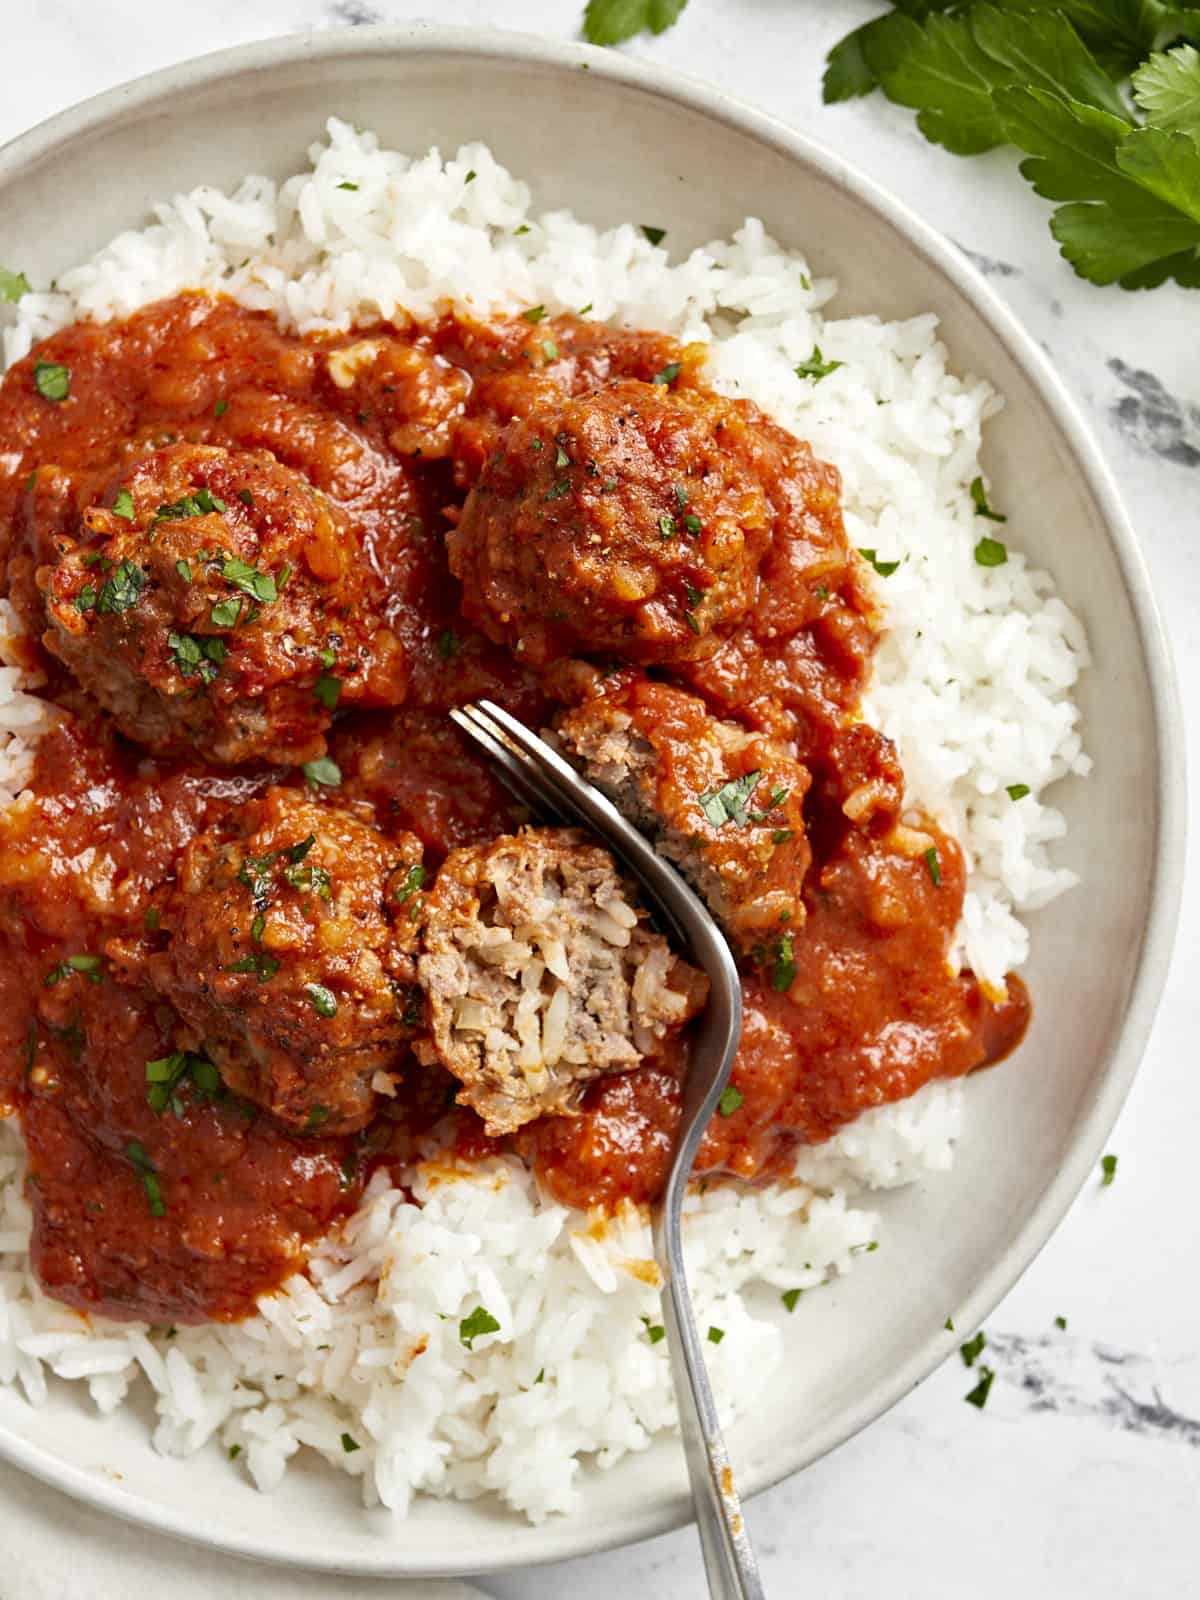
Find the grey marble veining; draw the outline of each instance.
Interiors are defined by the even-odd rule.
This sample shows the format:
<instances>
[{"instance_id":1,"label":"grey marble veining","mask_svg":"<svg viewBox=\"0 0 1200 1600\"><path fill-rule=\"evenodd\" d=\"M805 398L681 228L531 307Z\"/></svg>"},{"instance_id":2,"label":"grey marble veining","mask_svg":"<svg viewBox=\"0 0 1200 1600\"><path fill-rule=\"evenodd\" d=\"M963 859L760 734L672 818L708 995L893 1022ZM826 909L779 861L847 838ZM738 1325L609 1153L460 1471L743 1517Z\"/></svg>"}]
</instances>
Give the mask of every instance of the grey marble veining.
<instances>
[{"instance_id":1,"label":"grey marble veining","mask_svg":"<svg viewBox=\"0 0 1200 1600\"><path fill-rule=\"evenodd\" d=\"M1115 1185L1090 1184L1051 1243L993 1318L984 1357L997 1373L986 1411L963 1403L977 1375L955 1357L867 1433L749 1507L770 1595L788 1600L1008 1600L1014 1588L1056 1600L1172 1600L1200 1592L1194 1552L1200 1491L1200 1300L1193 1179L1200 1102L1191 957L1200 941L1199 866L1192 861L1175 966L1142 1073L1111 1142L1121 1162ZM1200 296L1171 286L1138 295L1083 285L1059 258L1045 225L1048 208L1031 194L1003 152L965 164L923 143L906 113L873 100L830 109L820 105L820 64L827 45L879 7L850 0L693 0L676 30L634 46L635 53L710 79L830 145L886 184L960 245L1041 344L1091 420L1132 511L1174 640L1185 698L1200 674L1200 364L1196 357ZM171 0L0 0L1 37L40 69L9 73L0 107L0 139L101 88L175 60L258 37L309 28L424 19L570 36L584 0ZM601 1600L631 1592L656 1600L692 1600L704 1591L693 1534L685 1531L633 1549L481 1582L497 1600ZM135 1593L167 1592L198 1557L114 1525L113 1539L137 1551ZM257 1592L244 1567L205 1558L215 1592ZM318 1593L312 1579L271 1579L270 1595ZM1188 748L1196 755L1197 723L1189 705ZM92 1598L85 1571L74 1592Z\"/></svg>"}]
</instances>

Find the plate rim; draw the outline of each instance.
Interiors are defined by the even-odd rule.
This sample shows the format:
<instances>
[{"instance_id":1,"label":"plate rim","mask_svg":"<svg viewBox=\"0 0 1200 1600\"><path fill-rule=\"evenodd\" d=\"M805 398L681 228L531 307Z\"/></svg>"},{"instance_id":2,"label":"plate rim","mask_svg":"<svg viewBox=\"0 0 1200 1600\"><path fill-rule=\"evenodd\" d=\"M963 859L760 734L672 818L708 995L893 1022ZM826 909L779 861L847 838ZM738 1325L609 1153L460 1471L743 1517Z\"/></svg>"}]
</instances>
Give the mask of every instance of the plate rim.
<instances>
[{"instance_id":1,"label":"plate rim","mask_svg":"<svg viewBox=\"0 0 1200 1600\"><path fill-rule=\"evenodd\" d=\"M879 183L830 148L697 76L584 43L506 30L412 23L373 25L280 35L195 56L129 80L69 107L0 145L0 185L116 116L232 75L271 69L298 61L368 54L457 55L589 72L702 113L825 177L884 220L969 301L1044 401L1102 513L1103 525L1129 600L1150 690L1158 785L1147 911L1124 1016L1102 1080L1062 1165L1014 1237L957 1312L963 1325L980 1326L1049 1241L1093 1169L1137 1073L1166 980L1182 898L1186 819L1186 785L1182 706L1171 649L1145 559L1111 470L1082 412L1042 350L986 279L957 247ZM629 1512L617 1534L592 1537L574 1521L542 1524L545 1549L506 1554L504 1532L498 1528L495 1556L485 1567L464 1568L452 1558L406 1554L401 1547L364 1541L361 1558L307 1556L299 1561L272 1539L229 1529L212 1536L179 1509L153 1504L31 1444L0 1422L0 1458L98 1510L181 1541L284 1567L377 1578L459 1576L565 1560L637 1542L691 1522L691 1502L683 1493ZM744 1496L753 1496L801 1470L850 1439L898 1402L953 1353L954 1345L934 1333L906 1361L861 1393L856 1405L767 1468L742 1476Z\"/></svg>"}]
</instances>

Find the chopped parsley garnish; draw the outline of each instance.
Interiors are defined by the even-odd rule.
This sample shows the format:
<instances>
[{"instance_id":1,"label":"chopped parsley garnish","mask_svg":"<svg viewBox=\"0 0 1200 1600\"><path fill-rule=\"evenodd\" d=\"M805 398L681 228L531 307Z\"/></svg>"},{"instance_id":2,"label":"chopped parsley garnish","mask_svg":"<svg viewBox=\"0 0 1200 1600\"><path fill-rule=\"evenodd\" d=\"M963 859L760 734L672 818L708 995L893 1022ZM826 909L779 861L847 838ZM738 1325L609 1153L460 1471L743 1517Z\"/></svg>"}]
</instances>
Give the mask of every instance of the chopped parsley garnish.
<instances>
[{"instance_id":1,"label":"chopped parsley garnish","mask_svg":"<svg viewBox=\"0 0 1200 1600\"><path fill-rule=\"evenodd\" d=\"M332 674L321 674L316 681L314 688L314 696L320 704L330 711L336 710L342 687L342 680Z\"/></svg>"},{"instance_id":2,"label":"chopped parsley garnish","mask_svg":"<svg viewBox=\"0 0 1200 1600\"><path fill-rule=\"evenodd\" d=\"M686 486L681 483L674 484L674 493L677 505L680 510L686 509L689 499L688 492Z\"/></svg>"},{"instance_id":3,"label":"chopped parsley garnish","mask_svg":"<svg viewBox=\"0 0 1200 1600\"><path fill-rule=\"evenodd\" d=\"M304 1127L304 1133L310 1133L317 1131L328 1119L330 1112L327 1106L318 1103L311 1106Z\"/></svg>"},{"instance_id":4,"label":"chopped parsley garnish","mask_svg":"<svg viewBox=\"0 0 1200 1600\"><path fill-rule=\"evenodd\" d=\"M603 482L601 486L601 493L607 493L614 491L617 487L618 478L612 477Z\"/></svg>"},{"instance_id":5,"label":"chopped parsley garnish","mask_svg":"<svg viewBox=\"0 0 1200 1600\"><path fill-rule=\"evenodd\" d=\"M528 309L521 314L524 320L532 324L536 324L544 320L548 313L544 305L540 304ZM519 231L528 231L526 228Z\"/></svg>"},{"instance_id":6,"label":"chopped parsley garnish","mask_svg":"<svg viewBox=\"0 0 1200 1600\"><path fill-rule=\"evenodd\" d=\"M529 233L531 231L529 225L525 224L520 224L514 231L514 237L519 237Z\"/></svg>"},{"instance_id":7,"label":"chopped parsley garnish","mask_svg":"<svg viewBox=\"0 0 1200 1600\"><path fill-rule=\"evenodd\" d=\"M983 1365L979 1370L980 1375L978 1383L964 1398L966 1402L981 1410L985 1407L995 1376L993 1369Z\"/></svg>"},{"instance_id":8,"label":"chopped parsley garnish","mask_svg":"<svg viewBox=\"0 0 1200 1600\"><path fill-rule=\"evenodd\" d=\"M290 887L302 892L314 892L321 900L330 901L332 893L332 885L329 873L318 865L311 864L303 865L293 864L286 869L284 876Z\"/></svg>"},{"instance_id":9,"label":"chopped parsley garnish","mask_svg":"<svg viewBox=\"0 0 1200 1600\"><path fill-rule=\"evenodd\" d=\"M1114 1182L1118 1164L1118 1157L1114 1154L1107 1154L1102 1158L1101 1165L1102 1175L1101 1182L1102 1186L1109 1186Z\"/></svg>"},{"instance_id":10,"label":"chopped parsley garnish","mask_svg":"<svg viewBox=\"0 0 1200 1600\"><path fill-rule=\"evenodd\" d=\"M725 1330L715 1326L709 1326L707 1334L708 1343L719 1344L725 1336Z\"/></svg>"},{"instance_id":11,"label":"chopped parsley garnish","mask_svg":"<svg viewBox=\"0 0 1200 1600\"><path fill-rule=\"evenodd\" d=\"M586 317L593 309L593 303L590 302L584 306L576 313L581 318Z\"/></svg>"},{"instance_id":12,"label":"chopped parsley garnish","mask_svg":"<svg viewBox=\"0 0 1200 1600\"><path fill-rule=\"evenodd\" d=\"M338 787L342 780L341 770L333 760L327 757L322 757L303 763L301 769L307 782L313 786Z\"/></svg>"},{"instance_id":13,"label":"chopped parsley garnish","mask_svg":"<svg viewBox=\"0 0 1200 1600\"><path fill-rule=\"evenodd\" d=\"M425 880L425 870L422 865L418 864L409 867L395 894L397 904L403 904L411 898L422 886Z\"/></svg>"},{"instance_id":14,"label":"chopped parsley garnish","mask_svg":"<svg viewBox=\"0 0 1200 1600\"><path fill-rule=\"evenodd\" d=\"M165 1216L166 1210L157 1175L157 1170L151 1161L143 1145L136 1141L129 1141L125 1147L125 1154L137 1172L147 1197L152 1215L159 1217Z\"/></svg>"},{"instance_id":15,"label":"chopped parsley garnish","mask_svg":"<svg viewBox=\"0 0 1200 1600\"><path fill-rule=\"evenodd\" d=\"M669 386L675 381L681 370L681 363L673 362L668 364L653 377L652 382L657 385Z\"/></svg>"},{"instance_id":16,"label":"chopped parsley garnish","mask_svg":"<svg viewBox=\"0 0 1200 1600\"><path fill-rule=\"evenodd\" d=\"M253 493L249 488L244 488L237 491L237 498L248 508L252 508L255 503Z\"/></svg>"},{"instance_id":17,"label":"chopped parsley garnish","mask_svg":"<svg viewBox=\"0 0 1200 1600\"><path fill-rule=\"evenodd\" d=\"M154 906L147 908L143 916L143 923L146 931L153 932L159 930L161 919L161 912Z\"/></svg>"},{"instance_id":18,"label":"chopped parsley garnish","mask_svg":"<svg viewBox=\"0 0 1200 1600\"><path fill-rule=\"evenodd\" d=\"M944 1326L945 1330L953 1332L954 1331L954 1323L952 1317L948 1316L945 1321Z\"/></svg>"},{"instance_id":19,"label":"chopped parsley garnish","mask_svg":"<svg viewBox=\"0 0 1200 1600\"><path fill-rule=\"evenodd\" d=\"M190 564L185 558L180 558L175 563L176 571L183 582L188 585L192 584L193 578Z\"/></svg>"},{"instance_id":20,"label":"chopped parsley garnish","mask_svg":"<svg viewBox=\"0 0 1200 1600\"><path fill-rule=\"evenodd\" d=\"M648 1340L651 1345L655 1345L665 1338L665 1326L657 1324L652 1324L649 1316L644 1316L640 1319L645 1327Z\"/></svg>"},{"instance_id":21,"label":"chopped parsley garnish","mask_svg":"<svg viewBox=\"0 0 1200 1600\"><path fill-rule=\"evenodd\" d=\"M352 1149L346 1153L340 1165L339 1187L344 1191L349 1189L353 1183L357 1174L358 1156L356 1150Z\"/></svg>"},{"instance_id":22,"label":"chopped parsley garnish","mask_svg":"<svg viewBox=\"0 0 1200 1600\"><path fill-rule=\"evenodd\" d=\"M81 954L70 956L49 971L43 981L45 987L55 987L63 980L77 974L83 976L93 983L103 983L102 957L94 955Z\"/></svg>"},{"instance_id":23,"label":"chopped parsley garnish","mask_svg":"<svg viewBox=\"0 0 1200 1600\"><path fill-rule=\"evenodd\" d=\"M445 629L439 637L437 644L438 652L443 660L450 660L462 653L463 647L462 639L451 629Z\"/></svg>"},{"instance_id":24,"label":"chopped parsley garnish","mask_svg":"<svg viewBox=\"0 0 1200 1600\"><path fill-rule=\"evenodd\" d=\"M557 344L552 340L545 340L542 345L543 354L546 362L551 363L559 360L559 352Z\"/></svg>"},{"instance_id":25,"label":"chopped parsley garnish","mask_svg":"<svg viewBox=\"0 0 1200 1600\"><path fill-rule=\"evenodd\" d=\"M310 1003L315 1012L323 1018L329 1019L337 1015L338 1007L336 996L325 986L314 982L306 985L305 990Z\"/></svg>"},{"instance_id":26,"label":"chopped parsley garnish","mask_svg":"<svg viewBox=\"0 0 1200 1600\"><path fill-rule=\"evenodd\" d=\"M229 965L225 970L238 974L253 974L260 984L269 982L279 970L280 964L279 960L260 950L254 952Z\"/></svg>"},{"instance_id":27,"label":"chopped parsley garnish","mask_svg":"<svg viewBox=\"0 0 1200 1600\"><path fill-rule=\"evenodd\" d=\"M727 1117L740 1108L745 1098L742 1092L732 1085L728 1085L724 1090L718 1102L718 1111L720 1115Z\"/></svg>"},{"instance_id":28,"label":"chopped parsley garnish","mask_svg":"<svg viewBox=\"0 0 1200 1600\"><path fill-rule=\"evenodd\" d=\"M227 399L223 397L214 402L213 413L214 418L219 418L224 415L228 408L229 403Z\"/></svg>"},{"instance_id":29,"label":"chopped parsley garnish","mask_svg":"<svg viewBox=\"0 0 1200 1600\"><path fill-rule=\"evenodd\" d=\"M856 1244L850 1247L849 1254L854 1255L876 1252L879 1248L878 1241L873 1240L865 1243Z\"/></svg>"},{"instance_id":30,"label":"chopped parsley garnish","mask_svg":"<svg viewBox=\"0 0 1200 1600\"><path fill-rule=\"evenodd\" d=\"M711 825L718 828L731 821L740 826L746 826L750 820L746 805L761 779L761 769L757 769L738 778L728 781L717 789L698 796L698 804Z\"/></svg>"},{"instance_id":31,"label":"chopped parsley garnish","mask_svg":"<svg viewBox=\"0 0 1200 1600\"><path fill-rule=\"evenodd\" d=\"M146 1097L148 1106L160 1116L169 1106L177 1117L183 1116L184 1107L176 1092L185 1079L190 1079L197 1091L205 1098L214 1099L221 1090L221 1081L215 1065L204 1056L186 1051L175 1051L168 1056L145 1062Z\"/></svg>"},{"instance_id":32,"label":"chopped parsley garnish","mask_svg":"<svg viewBox=\"0 0 1200 1600\"><path fill-rule=\"evenodd\" d=\"M472 1349L474 1340L483 1335L499 1331L500 1323L483 1306L477 1306L469 1315L460 1321L459 1330L460 1341L468 1350Z\"/></svg>"},{"instance_id":33,"label":"chopped parsley garnish","mask_svg":"<svg viewBox=\"0 0 1200 1600\"><path fill-rule=\"evenodd\" d=\"M128 488L122 488L117 493L112 508L113 514L126 520L133 520L134 514L134 503L131 493Z\"/></svg>"},{"instance_id":34,"label":"chopped parsley garnish","mask_svg":"<svg viewBox=\"0 0 1200 1600\"><path fill-rule=\"evenodd\" d=\"M788 829L778 829L773 832L772 837L772 844L778 846L790 840L794 835L794 830Z\"/></svg>"},{"instance_id":35,"label":"chopped parsley garnish","mask_svg":"<svg viewBox=\"0 0 1200 1600\"><path fill-rule=\"evenodd\" d=\"M544 501L550 502L558 499L570 493L570 482L566 479L560 479L555 482L543 497Z\"/></svg>"},{"instance_id":36,"label":"chopped parsley garnish","mask_svg":"<svg viewBox=\"0 0 1200 1600\"><path fill-rule=\"evenodd\" d=\"M1031 793L1030 785L1021 783L1006 786L1006 792L1011 800L1015 802L1022 799Z\"/></svg>"},{"instance_id":37,"label":"chopped parsley garnish","mask_svg":"<svg viewBox=\"0 0 1200 1600\"><path fill-rule=\"evenodd\" d=\"M167 638L173 664L181 676L188 677L199 675L204 683L209 683L216 677L220 667L228 655L228 645L224 639L208 636L201 637L170 632Z\"/></svg>"},{"instance_id":38,"label":"chopped parsley garnish","mask_svg":"<svg viewBox=\"0 0 1200 1600\"><path fill-rule=\"evenodd\" d=\"M544 1367L540 1369L538 1374L534 1381L534 1386L543 1383L545 1378L545 1371Z\"/></svg>"},{"instance_id":39,"label":"chopped parsley garnish","mask_svg":"<svg viewBox=\"0 0 1200 1600\"><path fill-rule=\"evenodd\" d=\"M569 455L560 442L557 448L556 461L555 465L559 468L571 465L571 459Z\"/></svg>"},{"instance_id":40,"label":"chopped parsley garnish","mask_svg":"<svg viewBox=\"0 0 1200 1600\"><path fill-rule=\"evenodd\" d=\"M975 509L975 514L999 523L1007 522L1007 517L993 510L988 501L982 477L978 476L970 483L970 493Z\"/></svg>"},{"instance_id":41,"label":"chopped parsley garnish","mask_svg":"<svg viewBox=\"0 0 1200 1600\"><path fill-rule=\"evenodd\" d=\"M251 938L256 943L261 943L266 929L266 913L261 911L254 916L251 927Z\"/></svg>"},{"instance_id":42,"label":"chopped parsley garnish","mask_svg":"<svg viewBox=\"0 0 1200 1600\"><path fill-rule=\"evenodd\" d=\"M784 993L789 989L797 974L797 965L794 959L792 937L784 934L779 940L777 961L772 974L772 988L775 992Z\"/></svg>"},{"instance_id":43,"label":"chopped parsley garnish","mask_svg":"<svg viewBox=\"0 0 1200 1600\"><path fill-rule=\"evenodd\" d=\"M1054 1322L1055 1326L1061 1331L1066 1331L1068 1326L1068 1322L1065 1316L1060 1315L1055 1317Z\"/></svg>"},{"instance_id":44,"label":"chopped parsley garnish","mask_svg":"<svg viewBox=\"0 0 1200 1600\"><path fill-rule=\"evenodd\" d=\"M648 242L653 246L659 245L666 236L667 230L663 228L641 224L641 231Z\"/></svg>"},{"instance_id":45,"label":"chopped parsley garnish","mask_svg":"<svg viewBox=\"0 0 1200 1600\"><path fill-rule=\"evenodd\" d=\"M924 853L923 857L930 877L935 887L940 887L942 881L939 858L936 848L931 846Z\"/></svg>"},{"instance_id":46,"label":"chopped parsley garnish","mask_svg":"<svg viewBox=\"0 0 1200 1600\"><path fill-rule=\"evenodd\" d=\"M122 560L113 570L98 592L95 607L98 614L121 614L136 605L147 585L147 576L141 567L128 560Z\"/></svg>"},{"instance_id":47,"label":"chopped parsley garnish","mask_svg":"<svg viewBox=\"0 0 1200 1600\"><path fill-rule=\"evenodd\" d=\"M878 558L877 549L859 547L856 552L873 567L877 574L884 578L893 574L901 564L900 560L888 561L882 561Z\"/></svg>"},{"instance_id":48,"label":"chopped parsley garnish","mask_svg":"<svg viewBox=\"0 0 1200 1600\"><path fill-rule=\"evenodd\" d=\"M674 517L669 513L663 513L658 520L658 526L661 538L665 540L673 538L676 533L676 525Z\"/></svg>"},{"instance_id":49,"label":"chopped parsley garnish","mask_svg":"<svg viewBox=\"0 0 1200 1600\"><path fill-rule=\"evenodd\" d=\"M160 504L155 513L155 522L181 520L217 513L223 513L226 508L225 502L204 487L180 498L177 502Z\"/></svg>"},{"instance_id":50,"label":"chopped parsley garnish","mask_svg":"<svg viewBox=\"0 0 1200 1600\"><path fill-rule=\"evenodd\" d=\"M31 291L31 286L24 272L16 272L0 267L0 302L9 303L17 303L23 296Z\"/></svg>"},{"instance_id":51,"label":"chopped parsley garnish","mask_svg":"<svg viewBox=\"0 0 1200 1600\"><path fill-rule=\"evenodd\" d=\"M986 536L978 541L974 549L974 558L977 564L986 568L993 568L1006 564L1008 557L1007 547L1002 541Z\"/></svg>"},{"instance_id":52,"label":"chopped parsley garnish","mask_svg":"<svg viewBox=\"0 0 1200 1600\"><path fill-rule=\"evenodd\" d=\"M240 1445L235 1443L228 1448L228 1457L230 1461L236 1460L241 1453L242 1449Z\"/></svg>"},{"instance_id":53,"label":"chopped parsley garnish","mask_svg":"<svg viewBox=\"0 0 1200 1600\"><path fill-rule=\"evenodd\" d=\"M960 1346L960 1354L964 1364L968 1367L972 1367L986 1346L986 1337L982 1329L976 1336Z\"/></svg>"},{"instance_id":54,"label":"chopped parsley garnish","mask_svg":"<svg viewBox=\"0 0 1200 1600\"><path fill-rule=\"evenodd\" d=\"M276 581L273 575L263 573L239 558L232 557L224 560L220 570L224 580L261 603L272 603L278 596Z\"/></svg>"},{"instance_id":55,"label":"chopped parsley garnish","mask_svg":"<svg viewBox=\"0 0 1200 1600\"><path fill-rule=\"evenodd\" d=\"M355 1439L347 1433L343 1432L340 1437L343 1450L347 1454L356 1452L361 1448Z\"/></svg>"},{"instance_id":56,"label":"chopped parsley garnish","mask_svg":"<svg viewBox=\"0 0 1200 1600\"><path fill-rule=\"evenodd\" d=\"M337 658L336 651L331 648L326 648L319 652L318 659L322 667L327 670L332 669L336 663Z\"/></svg>"},{"instance_id":57,"label":"chopped parsley garnish","mask_svg":"<svg viewBox=\"0 0 1200 1600\"><path fill-rule=\"evenodd\" d=\"M695 535L702 531L702 522L699 516L689 513L684 517L684 525L688 533Z\"/></svg>"},{"instance_id":58,"label":"chopped parsley garnish","mask_svg":"<svg viewBox=\"0 0 1200 1600\"><path fill-rule=\"evenodd\" d=\"M210 611L210 618L214 626L231 628L236 625L241 614L243 602L237 598L229 598L213 604Z\"/></svg>"},{"instance_id":59,"label":"chopped parsley garnish","mask_svg":"<svg viewBox=\"0 0 1200 1600\"><path fill-rule=\"evenodd\" d=\"M349 180L342 180L336 187L340 190L353 192L357 192L359 188L358 184Z\"/></svg>"},{"instance_id":60,"label":"chopped parsley garnish","mask_svg":"<svg viewBox=\"0 0 1200 1600\"><path fill-rule=\"evenodd\" d=\"M781 1301L789 1314L793 1313L798 1302L802 1295L803 1291L799 1288L794 1288L781 1293Z\"/></svg>"},{"instance_id":61,"label":"chopped parsley garnish","mask_svg":"<svg viewBox=\"0 0 1200 1600\"><path fill-rule=\"evenodd\" d=\"M798 378L812 380L815 384L844 365L841 361L825 361L819 345L814 344L812 352L808 358L796 366L795 373Z\"/></svg>"},{"instance_id":62,"label":"chopped parsley garnish","mask_svg":"<svg viewBox=\"0 0 1200 1600\"><path fill-rule=\"evenodd\" d=\"M469 184L475 180L477 176L477 173L475 169L470 169L467 173L464 179L464 185Z\"/></svg>"},{"instance_id":63,"label":"chopped parsley garnish","mask_svg":"<svg viewBox=\"0 0 1200 1600\"><path fill-rule=\"evenodd\" d=\"M34 383L38 392L43 398L56 403L64 401L70 393L70 371L65 365L38 360L34 370Z\"/></svg>"}]
</instances>

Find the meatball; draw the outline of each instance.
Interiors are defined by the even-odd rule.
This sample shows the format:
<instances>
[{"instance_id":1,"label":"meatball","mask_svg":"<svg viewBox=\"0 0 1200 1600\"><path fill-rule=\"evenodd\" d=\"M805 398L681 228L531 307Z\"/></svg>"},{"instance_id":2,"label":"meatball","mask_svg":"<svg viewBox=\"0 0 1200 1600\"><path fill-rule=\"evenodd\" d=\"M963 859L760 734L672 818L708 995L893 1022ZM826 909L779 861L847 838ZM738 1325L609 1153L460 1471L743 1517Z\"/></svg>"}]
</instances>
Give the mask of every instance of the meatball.
<instances>
[{"instance_id":1,"label":"meatball","mask_svg":"<svg viewBox=\"0 0 1200 1600\"><path fill-rule=\"evenodd\" d=\"M776 449L775 438L787 439L748 404L661 383L624 379L578 398L550 399L508 425L449 538L450 566L463 583L467 610L493 638L512 644L535 667L570 651L613 654L641 663L669 664L709 656L749 612L756 599L759 566L772 537L774 515L760 458Z\"/></svg>"},{"instance_id":2,"label":"meatball","mask_svg":"<svg viewBox=\"0 0 1200 1600\"><path fill-rule=\"evenodd\" d=\"M321 755L335 705L363 694L365 662L401 649L373 611L357 537L343 514L300 475L267 453L179 443L148 453L83 516L83 538L63 543L58 561L38 572L50 622L44 643L110 713L127 736L161 755L197 748L215 762L301 762Z\"/></svg>"},{"instance_id":3,"label":"meatball","mask_svg":"<svg viewBox=\"0 0 1200 1600\"><path fill-rule=\"evenodd\" d=\"M409 834L388 839L347 811L322 805L294 789L274 788L242 808L236 819L194 837L181 857L178 882L162 915L168 946L149 958L149 978L174 1006L233 1091L267 1108L282 1122L303 1132L344 1132L363 1127L409 1057L408 1040L420 1014L414 962L422 870L419 843Z\"/></svg>"},{"instance_id":4,"label":"meatball","mask_svg":"<svg viewBox=\"0 0 1200 1600\"><path fill-rule=\"evenodd\" d=\"M575 1112L588 1081L628 1069L661 1050L707 999L707 978L671 954L664 938L648 929L610 855L573 830L530 829L449 854L425 902L418 976L428 1002L432 1040L417 1047L419 1059L438 1060L464 1085L457 1099L480 1113L491 1136L508 1133L542 1115Z\"/></svg>"},{"instance_id":5,"label":"meatball","mask_svg":"<svg viewBox=\"0 0 1200 1600\"><path fill-rule=\"evenodd\" d=\"M558 720L557 735L566 752L631 821L655 837L658 850L690 879L734 942L749 952L767 938L802 926L806 914L802 893L811 858L802 805L811 782L808 770L775 741L713 717L701 700L678 689L628 673L601 682L598 692Z\"/></svg>"}]
</instances>

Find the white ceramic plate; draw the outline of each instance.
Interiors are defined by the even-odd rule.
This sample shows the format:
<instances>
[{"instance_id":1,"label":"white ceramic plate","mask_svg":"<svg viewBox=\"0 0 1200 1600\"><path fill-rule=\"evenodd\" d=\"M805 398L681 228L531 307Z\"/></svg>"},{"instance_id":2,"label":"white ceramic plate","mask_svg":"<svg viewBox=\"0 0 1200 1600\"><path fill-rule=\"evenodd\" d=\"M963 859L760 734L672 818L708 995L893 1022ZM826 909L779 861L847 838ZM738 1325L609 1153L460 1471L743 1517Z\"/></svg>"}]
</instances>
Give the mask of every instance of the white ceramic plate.
<instances>
[{"instance_id":1,"label":"white ceramic plate","mask_svg":"<svg viewBox=\"0 0 1200 1600\"><path fill-rule=\"evenodd\" d=\"M1085 620L1096 661L1079 691L1095 775L1055 790L1072 832L1058 859L1082 872L1083 885L1033 920L1034 1027L1016 1059L970 1083L971 1118L954 1173L887 1198L886 1247L846 1282L805 1300L787 1326L792 1350L786 1392L731 1432L744 1489L762 1489L833 1448L900 1398L955 1347L943 1321L976 1327L1044 1244L1097 1159L1138 1063L1167 964L1180 887L1183 814L1182 742L1170 663L1140 554L1096 445L1040 351L955 248L834 155L705 86L599 51L499 34L406 28L294 37L206 57L117 89L58 117L0 150L0 256L45 280L144 217L152 199L205 182L226 185L248 172L291 173L331 112L377 130L388 144L413 151L480 138L533 186L538 205L566 205L598 224L654 216L681 251L755 216L843 283L840 309L897 317L935 309L958 367L987 376L1010 402L989 428L988 468L1033 560L1054 571L1065 599ZM587 1478L581 1512L533 1529L489 1503L420 1502L405 1525L357 1506L352 1482L296 1466L276 1495L261 1497L212 1453L183 1463L156 1457L138 1419L84 1417L77 1394L56 1393L40 1412L0 1390L0 1453L95 1505L169 1533L261 1558L347 1572L396 1575L473 1572L576 1555L660 1532L690 1514L682 1461L672 1441Z\"/></svg>"}]
</instances>

